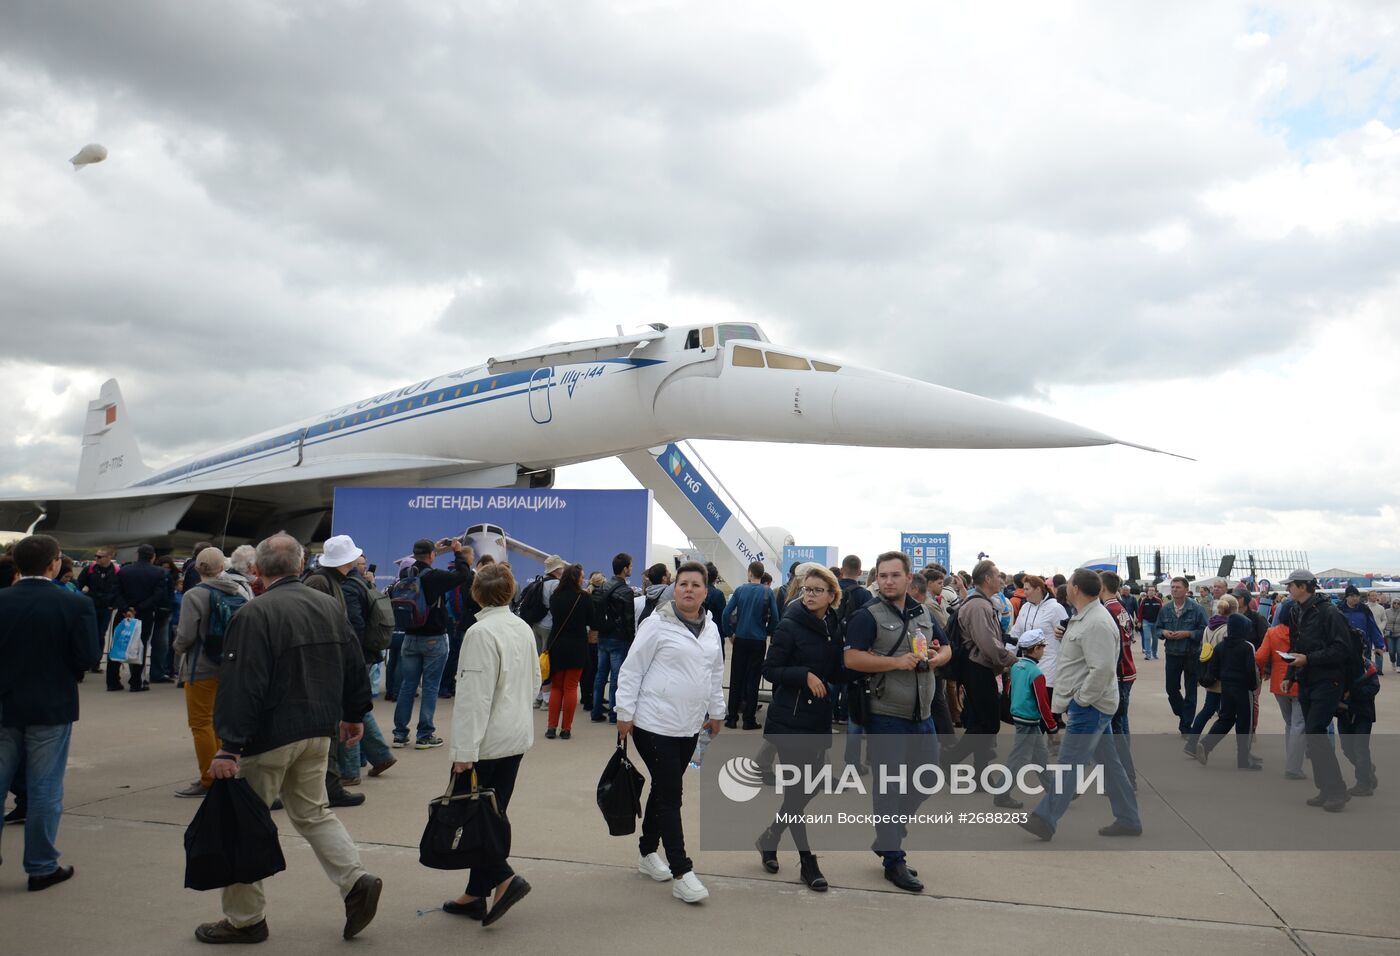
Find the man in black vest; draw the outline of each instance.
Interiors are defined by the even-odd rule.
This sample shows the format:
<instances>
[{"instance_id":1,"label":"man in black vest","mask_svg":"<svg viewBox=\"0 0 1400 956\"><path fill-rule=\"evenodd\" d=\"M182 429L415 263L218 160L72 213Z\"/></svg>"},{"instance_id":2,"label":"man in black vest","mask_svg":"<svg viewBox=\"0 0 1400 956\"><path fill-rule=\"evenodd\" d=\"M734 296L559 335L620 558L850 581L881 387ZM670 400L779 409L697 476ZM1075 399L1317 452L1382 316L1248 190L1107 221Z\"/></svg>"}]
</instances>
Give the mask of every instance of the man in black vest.
<instances>
[{"instance_id":1,"label":"man in black vest","mask_svg":"<svg viewBox=\"0 0 1400 956\"><path fill-rule=\"evenodd\" d=\"M876 576L880 596L850 616L846 629L844 663L851 670L871 675L870 711L863 726L872 767L873 803L877 818L913 814L927 797L914 786L912 777L917 767L938 763L938 743L931 714L934 691L934 670L952 658L950 648L932 648L930 620L926 609L907 594L911 559L901 552L886 552L877 558ZM873 849L883 860L885 878L901 889L920 893L924 886L907 866L901 843L908 828L896 823L877 823ZM881 785L883 780L900 777L906 781L905 793Z\"/></svg>"}]
</instances>

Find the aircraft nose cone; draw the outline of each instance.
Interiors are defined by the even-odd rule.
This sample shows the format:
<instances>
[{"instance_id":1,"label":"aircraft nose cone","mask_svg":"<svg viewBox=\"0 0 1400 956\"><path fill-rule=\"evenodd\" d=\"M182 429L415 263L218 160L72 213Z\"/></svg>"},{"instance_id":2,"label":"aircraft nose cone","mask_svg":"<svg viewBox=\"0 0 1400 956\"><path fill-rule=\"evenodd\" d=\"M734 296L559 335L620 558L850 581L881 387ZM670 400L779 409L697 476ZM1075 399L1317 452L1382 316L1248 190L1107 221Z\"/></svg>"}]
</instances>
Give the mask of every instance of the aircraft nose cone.
<instances>
[{"instance_id":1,"label":"aircraft nose cone","mask_svg":"<svg viewBox=\"0 0 1400 956\"><path fill-rule=\"evenodd\" d=\"M1111 444L1115 439L1096 431L1037 412L924 382L887 376L843 378L833 396L833 417L844 442L905 447L998 448L1064 447Z\"/></svg>"}]
</instances>

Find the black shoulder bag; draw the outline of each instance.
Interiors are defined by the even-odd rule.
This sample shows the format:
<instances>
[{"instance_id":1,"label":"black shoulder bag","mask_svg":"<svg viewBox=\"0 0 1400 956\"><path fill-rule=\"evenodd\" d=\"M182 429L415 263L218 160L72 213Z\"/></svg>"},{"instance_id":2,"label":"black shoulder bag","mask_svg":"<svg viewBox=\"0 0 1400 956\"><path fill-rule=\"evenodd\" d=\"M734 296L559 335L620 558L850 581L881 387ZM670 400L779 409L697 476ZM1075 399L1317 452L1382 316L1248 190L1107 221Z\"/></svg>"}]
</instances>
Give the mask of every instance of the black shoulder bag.
<instances>
[{"instance_id":1,"label":"black shoulder bag","mask_svg":"<svg viewBox=\"0 0 1400 956\"><path fill-rule=\"evenodd\" d=\"M850 671L857 676L848 682L847 699L847 708L850 719L861 726L867 723L871 710L871 701L873 694L870 679L874 675L864 672ZM909 619L901 613L903 620L903 627L900 635L887 651L878 656L893 657L908 633Z\"/></svg>"}]
</instances>

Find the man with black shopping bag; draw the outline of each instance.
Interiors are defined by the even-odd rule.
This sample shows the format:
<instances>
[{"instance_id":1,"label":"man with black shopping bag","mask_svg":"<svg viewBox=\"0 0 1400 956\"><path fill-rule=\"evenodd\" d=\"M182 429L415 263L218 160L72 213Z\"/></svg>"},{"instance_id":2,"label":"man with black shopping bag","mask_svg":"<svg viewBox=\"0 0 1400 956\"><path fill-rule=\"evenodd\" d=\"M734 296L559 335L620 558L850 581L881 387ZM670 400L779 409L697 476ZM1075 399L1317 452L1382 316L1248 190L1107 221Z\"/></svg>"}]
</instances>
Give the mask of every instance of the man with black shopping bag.
<instances>
[{"instance_id":1,"label":"man with black shopping bag","mask_svg":"<svg viewBox=\"0 0 1400 956\"><path fill-rule=\"evenodd\" d=\"M197 890L222 888L238 883L250 883L264 879L286 868L277 830L268 807L243 778L223 778L215 781L201 802L200 808L185 833L186 866L185 887Z\"/></svg>"},{"instance_id":2,"label":"man with black shopping bag","mask_svg":"<svg viewBox=\"0 0 1400 956\"><path fill-rule=\"evenodd\" d=\"M340 739L351 744L363 735L362 715L370 709L370 688L359 645L337 601L302 584L297 578L303 564L304 550L294 538L278 533L258 544L256 562L266 590L235 613L226 633L214 722L222 747L210 765L216 782L240 776L267 805L280 795L293 826L310 845L323 868L342 891L346 918L342 936L348 940L366 927L375 915L383 881L365 871L353 840L328 806L325 772L330 736L338 726ZM260 881L226 886L221 897L225 919L197 927L196 938L205 943L251 943L266 940L265 899Z\"/></svg>"}]
</instances>

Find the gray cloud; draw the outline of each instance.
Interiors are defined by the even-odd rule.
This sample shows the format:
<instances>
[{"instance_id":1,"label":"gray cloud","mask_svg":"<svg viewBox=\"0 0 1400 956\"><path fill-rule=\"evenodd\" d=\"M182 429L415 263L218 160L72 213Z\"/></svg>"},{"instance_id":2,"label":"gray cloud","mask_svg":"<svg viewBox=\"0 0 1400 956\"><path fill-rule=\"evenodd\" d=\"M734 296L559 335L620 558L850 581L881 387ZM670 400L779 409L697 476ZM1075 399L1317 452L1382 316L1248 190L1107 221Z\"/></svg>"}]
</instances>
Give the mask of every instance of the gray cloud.
<instances>
[{"instance_id":1,"label":"gray cloud","mask_svg":"<svg viewBox=\"0 0 1400 956\"><path fill-rule=\"evenodd\" d=\"M848 56L839 29L816 35L822 10L760 14L740 5L629 8L594 2L446 8L425 4L334 4L292 8L26 0L8 5L0 38L0 110L18 119L4 141L34 168L93 136L110 146L111 159L63 185L9 197L23 215L0 232L0 306L8 353L30 362L121 376L153 459L228 438L352 397L359 383L406 381L535 342L557 320L589 314L580 270L664 265L672 292L697 294L758 316L785 336L857 361L996 396L1040 396L1056 385L1205 375L1292 348L1323 319L1353 310L1396 281L1396 225L1383 220L1260 240L1202 204L1203 193L1296 162L1247 90L1274 55L1310 90L1341 90L1346 58L1366 55L1369 29L1354 28L1319 65L1304 24L1280 36L1277 53L1197 56L1203 41L1225 50L1250 25L1248 8L1225 5L1187 17L1116 11L1092 24L1044 23L1045 36L924 21L916 9L898 30L854 23L849 41L875 50ZM35 446L8 455L0 480L72 465ZM425 369L417 333L450 332L463 355ZM398 292L438 292L433 314L398 314ZM1163 252L1141 236L1170 223L1190 236L1181 249ZM187 395L228 395L222 415L191 414ZM579 329L579 338L611 332L608 322Z\"/></svg>"}]
</instances>

